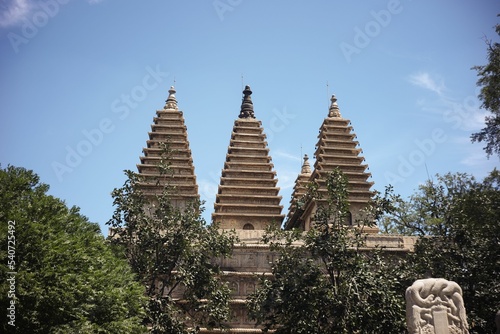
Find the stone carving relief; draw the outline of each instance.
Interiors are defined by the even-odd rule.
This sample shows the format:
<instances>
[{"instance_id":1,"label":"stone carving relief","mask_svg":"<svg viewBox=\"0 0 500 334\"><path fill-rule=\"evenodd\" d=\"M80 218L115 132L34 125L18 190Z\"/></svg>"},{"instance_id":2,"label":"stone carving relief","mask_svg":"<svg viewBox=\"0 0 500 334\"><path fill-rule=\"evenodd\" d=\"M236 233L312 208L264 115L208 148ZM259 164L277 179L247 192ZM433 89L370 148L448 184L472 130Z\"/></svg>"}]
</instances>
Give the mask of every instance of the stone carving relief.
<instances>
[{"instance_id":1,"label":"stone carving relief","mask_svg":"<svg viewBox=\"0 0 500 334\"><path fill-rule=\"evenodd\" d=\"M415 281L412 286L406 290L406 314L408 330L410 334L468 334L468 328L465 309L462 296L462 291L460 287L457 283L443 279L430 278Z\"/></svg>"},{"instance_id":2,"label":"stone carving relief","mask_svg":"<svg viewBox=\"0 0 500 334\"><path fill-rule=\"evenodd\" d=\"M233 281L229 284L231 291L231 295L234 296L238 296L239 294L239 282Z\"/></svg>"},{"instance_id":3,"label":"stone carving relief","mask_svg":"<svg viewBox=\"0 0 500 334\"><path fill-rule=\"evenodd\" d=\"M256 287L255 283L248 281L249 282L245 282L245 294L248 295L249 295L255 292L256 288Z\"/></svg>"},{"instance_id":4,"label":"stone carving relief","mask_svg":"<svg viewBox=\"0 0 500 334\"><path fill-rule=\"evenodd\" d=\"M247 253L249 254L244 254L244 264L245 266L254 267L257 265L257 259L256 255L252 253Z\"/></svg>"}]
</instances>

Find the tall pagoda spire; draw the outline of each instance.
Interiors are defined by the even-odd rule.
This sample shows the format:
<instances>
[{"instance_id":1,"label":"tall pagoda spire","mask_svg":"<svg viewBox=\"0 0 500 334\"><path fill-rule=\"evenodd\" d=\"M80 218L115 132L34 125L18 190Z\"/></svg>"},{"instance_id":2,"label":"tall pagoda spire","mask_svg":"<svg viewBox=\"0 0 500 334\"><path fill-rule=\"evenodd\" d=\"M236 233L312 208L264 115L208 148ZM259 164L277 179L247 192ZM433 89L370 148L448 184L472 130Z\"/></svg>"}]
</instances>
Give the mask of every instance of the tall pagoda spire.
<instances>
[{"instance_id":1,"label":"tall pagoda spire","mask_svg":"<svg viewBox=\"0 0 500 334\"><path fill-rule=\"evenodd\" d=\"M138 170L140 175L144 177L144 182L141 184L144 192L148 195L153 197L162 193L165 186L170 187L172 203L179 207L183 207L190 201L199 199L198 188L195 175L193 161L188 139L187 128L184 121L183 112L178 110L177 101L175 96L176 90L172 85L169 91L169 95L163 110L157 110L149 133L149 140L147 140L147 147L143 148L144 156L140 157L141 163L137 165ZM166 167L166 171L160 167L160 164Z\"/></svg>"},{"instance_id":2,"label":"tall pagoda spire","mask_svg":"<svg viewBox=\"0 0 500 334\"><path fill-rule=\"evenodd\" d=\"M302 209L304 204L303 202L303 197L307 191L307 185L310 181L311 175L312 174L311 167L309 163L309 158L306 153L303 158L303 162L300 174L297 177L291 197L289 211L287 217L287 222L291 221L293 217L297 214L298 210Z\"/></svg>"},{"instance_id":3,"label":"tall pagoda spire","mask_svg":"<svg viewBox=\"0 0 500 334\"><path fill-rule=\"evenodd\" d=\"M271 159L261 121L256 119L253 110L253 104L250 97L251 93L250 87L246 86L243 92L244 96L239 117L235 121L222 173L212 216L213 222L220 222L220 229L231 229L262 230L272 223L280 227L284 217L281 213L283 207L280 204L281 198L277 184L278 180Z\"/></svg>"},{"instance_id":4,"label":"tall pagoda spire","mask_svg":"<svg viewBox=\"0 0 500 334\"><path fill-rule=\"evenodd\" d=\"M306 153L303 158L303 164L301 170L301 175L310 175L311 173L311 168L308 160L310 159Z\"/></svg>"},{"instance_id":5,"label":"tall pagoda spire","mask_svg":"<svg viewBox=\"0 0 500 334\"><path fill-rule=\"evenodd\" d=\"M326 205L327 192L326 181L328 174L338 167L348 177L348 199L350 206L350 220L346 224L355 224L356 220L362 218L361 210L367 206L373 195L369 188L374 184L367 179L372 175L365 170L369 167L363 163L365 159L360 154L362 150L358 146L355 134L349 120L342 117L338 106L336 96L332 95L328 116L321 125L316 146L314 169L309 180L317 184L321 199L308 199L298 213L294 212L289 213L285 228L301 228L308 230L311 226L312 218L316 209L320 205ZM364 230L371 232L378 232L376 228Z\"/></svg>"}]
</instances>

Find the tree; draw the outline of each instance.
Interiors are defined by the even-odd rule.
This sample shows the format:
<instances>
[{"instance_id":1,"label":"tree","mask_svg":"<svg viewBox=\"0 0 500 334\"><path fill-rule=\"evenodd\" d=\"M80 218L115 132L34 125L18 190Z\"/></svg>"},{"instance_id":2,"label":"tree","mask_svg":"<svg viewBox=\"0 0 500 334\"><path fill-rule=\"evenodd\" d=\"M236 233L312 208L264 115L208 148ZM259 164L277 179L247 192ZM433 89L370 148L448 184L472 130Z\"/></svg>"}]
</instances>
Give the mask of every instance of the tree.
<instances>
[{"instance_id":1,"label":"tree","mask_svg":"<svg viewBox=\"0 0 500 334\"><path fill-rule=\"evenodd\" d=\"M474 67L479 77L477 84L481 88L479 96L478 96L482 103L482 107L492 114L485 118L486 127L471 136L472 142L486 142L484 149L488 157L494 154L500 155L500 43L486 39L488 64ZM496 33L500 36L500 24L496 24L495 29Z\"/></svg>"},{"instance_id":2,"label":"tree","mask_svg":"<svg viewBox=\"0 0 500 334\"><path fill-rule=\"evenodd\" d=\"M481 182L476 181L474 177L461 173L438 176L436 181L430 180L419 188L419 192L412 196L410 201L398 207L392 219L395 224L400 223L403 230L422 237L417 242L414 253L409 255L407 263L401 269L407 278L406 284L410 284L413 280L427 276L446 278L459 284L462 288L471 333L493 333L495 328L494 317L500 303L500 172L495 169Z\"/></svg>"},{"instance_id":3,"label":"tree","mask_svg":"<svg viewBox=\"0 0 500 334\"><path fill-rule=\"evenodd\" d=\"M449 227L448 221L453 219L451 209L456 196L472 186L474 179L463 173L459 173L455 175L449 174L443 176L437 176L439 182L435 183L431 180L419 187L419 191L410 196L409 200L405 201L400 195L391 195L392 210L387 212L381 219L381 227L384 233L394 233L403 235L426 236L435 236L446 234Z\"/></svg>"},{"instance_id":4,"label":"tree","mask_svg":"<svg viewBox=\"0 0 500 334\"><path fill-rule=\"evenodd\" d=\"M144 299L141 286L137 282L125 258L119 258L110 245L100 233L99 227L80 214L77 207L68 208L62 201L47 194L48 185L41 183L38 176L31 171L18 167L9 166L5 169L0 169L0 258L0 308L5 311L14 301L13 317L4 319L14 322L10 324L2 322L1 332L6 333L15 328L18 333L140 333L147 329L142 325Z\"/></svg>"},{"instance_id":5,"label":"tree","mask_svg":"<svg viewBox=\"0 0 500 334\"><path fill-rule=\"evenodd\" d=\"M272 266L273 279L262 277L260 287L249 298L249 307L251 316L264 326L265 330L276 329L276 333L399 333L405 330L405 304L401 286L393 266L385 260L381 251L366 252L361 248L365 245L362 227L371 224L371 218L381 213L379 210L384 201L374 201L366 215L367 220L358 222L359 227L349 229L344 225L349 211L347 199L347 179L338 168L330 174L327 180L328 195L327 205L318 208L314 218L314 227L305 234L296 231L267 230L264 240L271 245L271 250L279 254L279 258ZM312 186L312 198L319 196Z\"/></svg>"},{"instance_id":6,"label":"tree","mask_svg":"<svg viewBox=\"0 0 500 334\"><path fill-rule=\"evenodd\" d=\"M165 183L162 194L153 197L145 195L141 185L144 180L140 175L126 170L127 179L123 187L113 190L115 210L113 217L108 223L111 227L111 238L115 243L123 245L128 260L144 287L145 293L149 298L146 321L151 327L151 333L196 333L201 328L223 328L229 314L230 289L220 278L221 273L215 259L229 256L236 238L231 234L219 231L216 224L208 225L201 215L203 209L201 201L193 201L182 208L173 204L171 197L175 189ZM159 164L160 174L170 173L169 165L164 162L168 157ZM161 184L163 178L159 177L156 184Z\"/></svg>"}]
</instances>

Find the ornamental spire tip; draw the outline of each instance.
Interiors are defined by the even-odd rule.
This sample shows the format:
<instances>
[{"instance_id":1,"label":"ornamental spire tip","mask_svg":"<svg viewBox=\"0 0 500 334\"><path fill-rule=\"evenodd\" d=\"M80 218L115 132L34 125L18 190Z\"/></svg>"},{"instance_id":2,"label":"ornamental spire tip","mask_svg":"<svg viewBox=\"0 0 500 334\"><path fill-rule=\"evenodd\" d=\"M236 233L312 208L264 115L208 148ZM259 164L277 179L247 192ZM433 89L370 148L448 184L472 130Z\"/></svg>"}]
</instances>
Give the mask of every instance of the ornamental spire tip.
<instances>
[{"instance_id":1,"label":"ornamental spire tip","mask_svg":"<svg viewBox=\"0 0 500 334\"><path fill-rule=\"evenodd\" d=\"M312 173L310 165L308 160L310 159L306 153L303 158L304 161L302 166L301 173L302 174L306 174L308 175Z\"/></svg>"},{"instance_id":2,"label":"ornamental spire tip","mask_svg":"<svg viewBox=\"0 0 500 334\"><path fill-rule=\"evenodd\" d=\"M331 100L331 105L330 105L328 117L341 117L341 116L337 102L337 99L335 95L333 94L331 97L330 102Z\"/></svg>"},{"instance_id":3,"label":"ornamental spire tip","mask_svg":"<svg viewBox=\"0 0 500 334\"><path fill-rule=\"evenodd\" d=\"M255 118L253 107L253 103L251 99L251 96L252 92L249 85L246 85L244 90L243 91L243 97L239 118Z\"/></svg>"},{"instance_id":4,"label":"ornamental spire tip","mask_svg":"<svg viewBox=\"0 0 500 334\"><path fill-rule=\"evenodd\" d=\"M169 109L178 110L177 102L175 94L176 92L174 86L171 86L168 92L169 92L169 95L166 101L166 103L164 107L164 109Z\"/></svg>"}]
</instances>

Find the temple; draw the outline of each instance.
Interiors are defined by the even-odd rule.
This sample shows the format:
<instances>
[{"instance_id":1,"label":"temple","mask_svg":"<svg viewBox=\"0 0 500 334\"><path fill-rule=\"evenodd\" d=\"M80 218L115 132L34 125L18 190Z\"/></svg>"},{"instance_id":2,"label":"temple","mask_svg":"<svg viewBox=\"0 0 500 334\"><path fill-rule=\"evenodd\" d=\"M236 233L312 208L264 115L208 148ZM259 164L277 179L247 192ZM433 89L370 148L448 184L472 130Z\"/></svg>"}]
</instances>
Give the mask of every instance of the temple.
<instances>
[{"instance_id":1,"label":"temple","mask_svg":"<svg viewBox=\"0 0 500 334\"><path fill-rule=\"evenodd\" d=\"M232 289L230 329L226 333L258 333L262 331L247 316L246 297L255 291L260 276L270 274L275 255L261 239L265 229L271 225L288 229L298 229L304 231L314 228L314 216L317 209L325 203L327 189L325 184L328 174L337 167L348 177L348 198L351 213L345 223L346 228L356 228L359 221L364 219L363 210L369 203L372 197L370 177L354 132L349 120L342 117L335 96L332 96L329 110L320 127L312 168L307 155L303 156L304 161L301 169L298 173L287 213L283 213L277 175L273 165L262 122L256 118L250 86L244 88L241 107L232 129L226 157L224 161L211 220L218 223L221 230L235 230L241 242L233 247L232 258L215 259L221 266L225 280ZM153 199L166 187L172 190L170 197L175 206L183 207L190 201L199 199L194 166L183 114L178 108L174 87L171 87L164 108L156 111L146 147L137 167L144 180L142 184L145 193ZM404 254L412 249L415 240L410 237L378 234L378 228L364 228L367 234L366 243L367 249L380 245L388 252ZM307 196L307 186L314 183L320 196L316 197ZM216 330L201 329L201 333L221 333Z\"/></svg>"}]
</instances>

